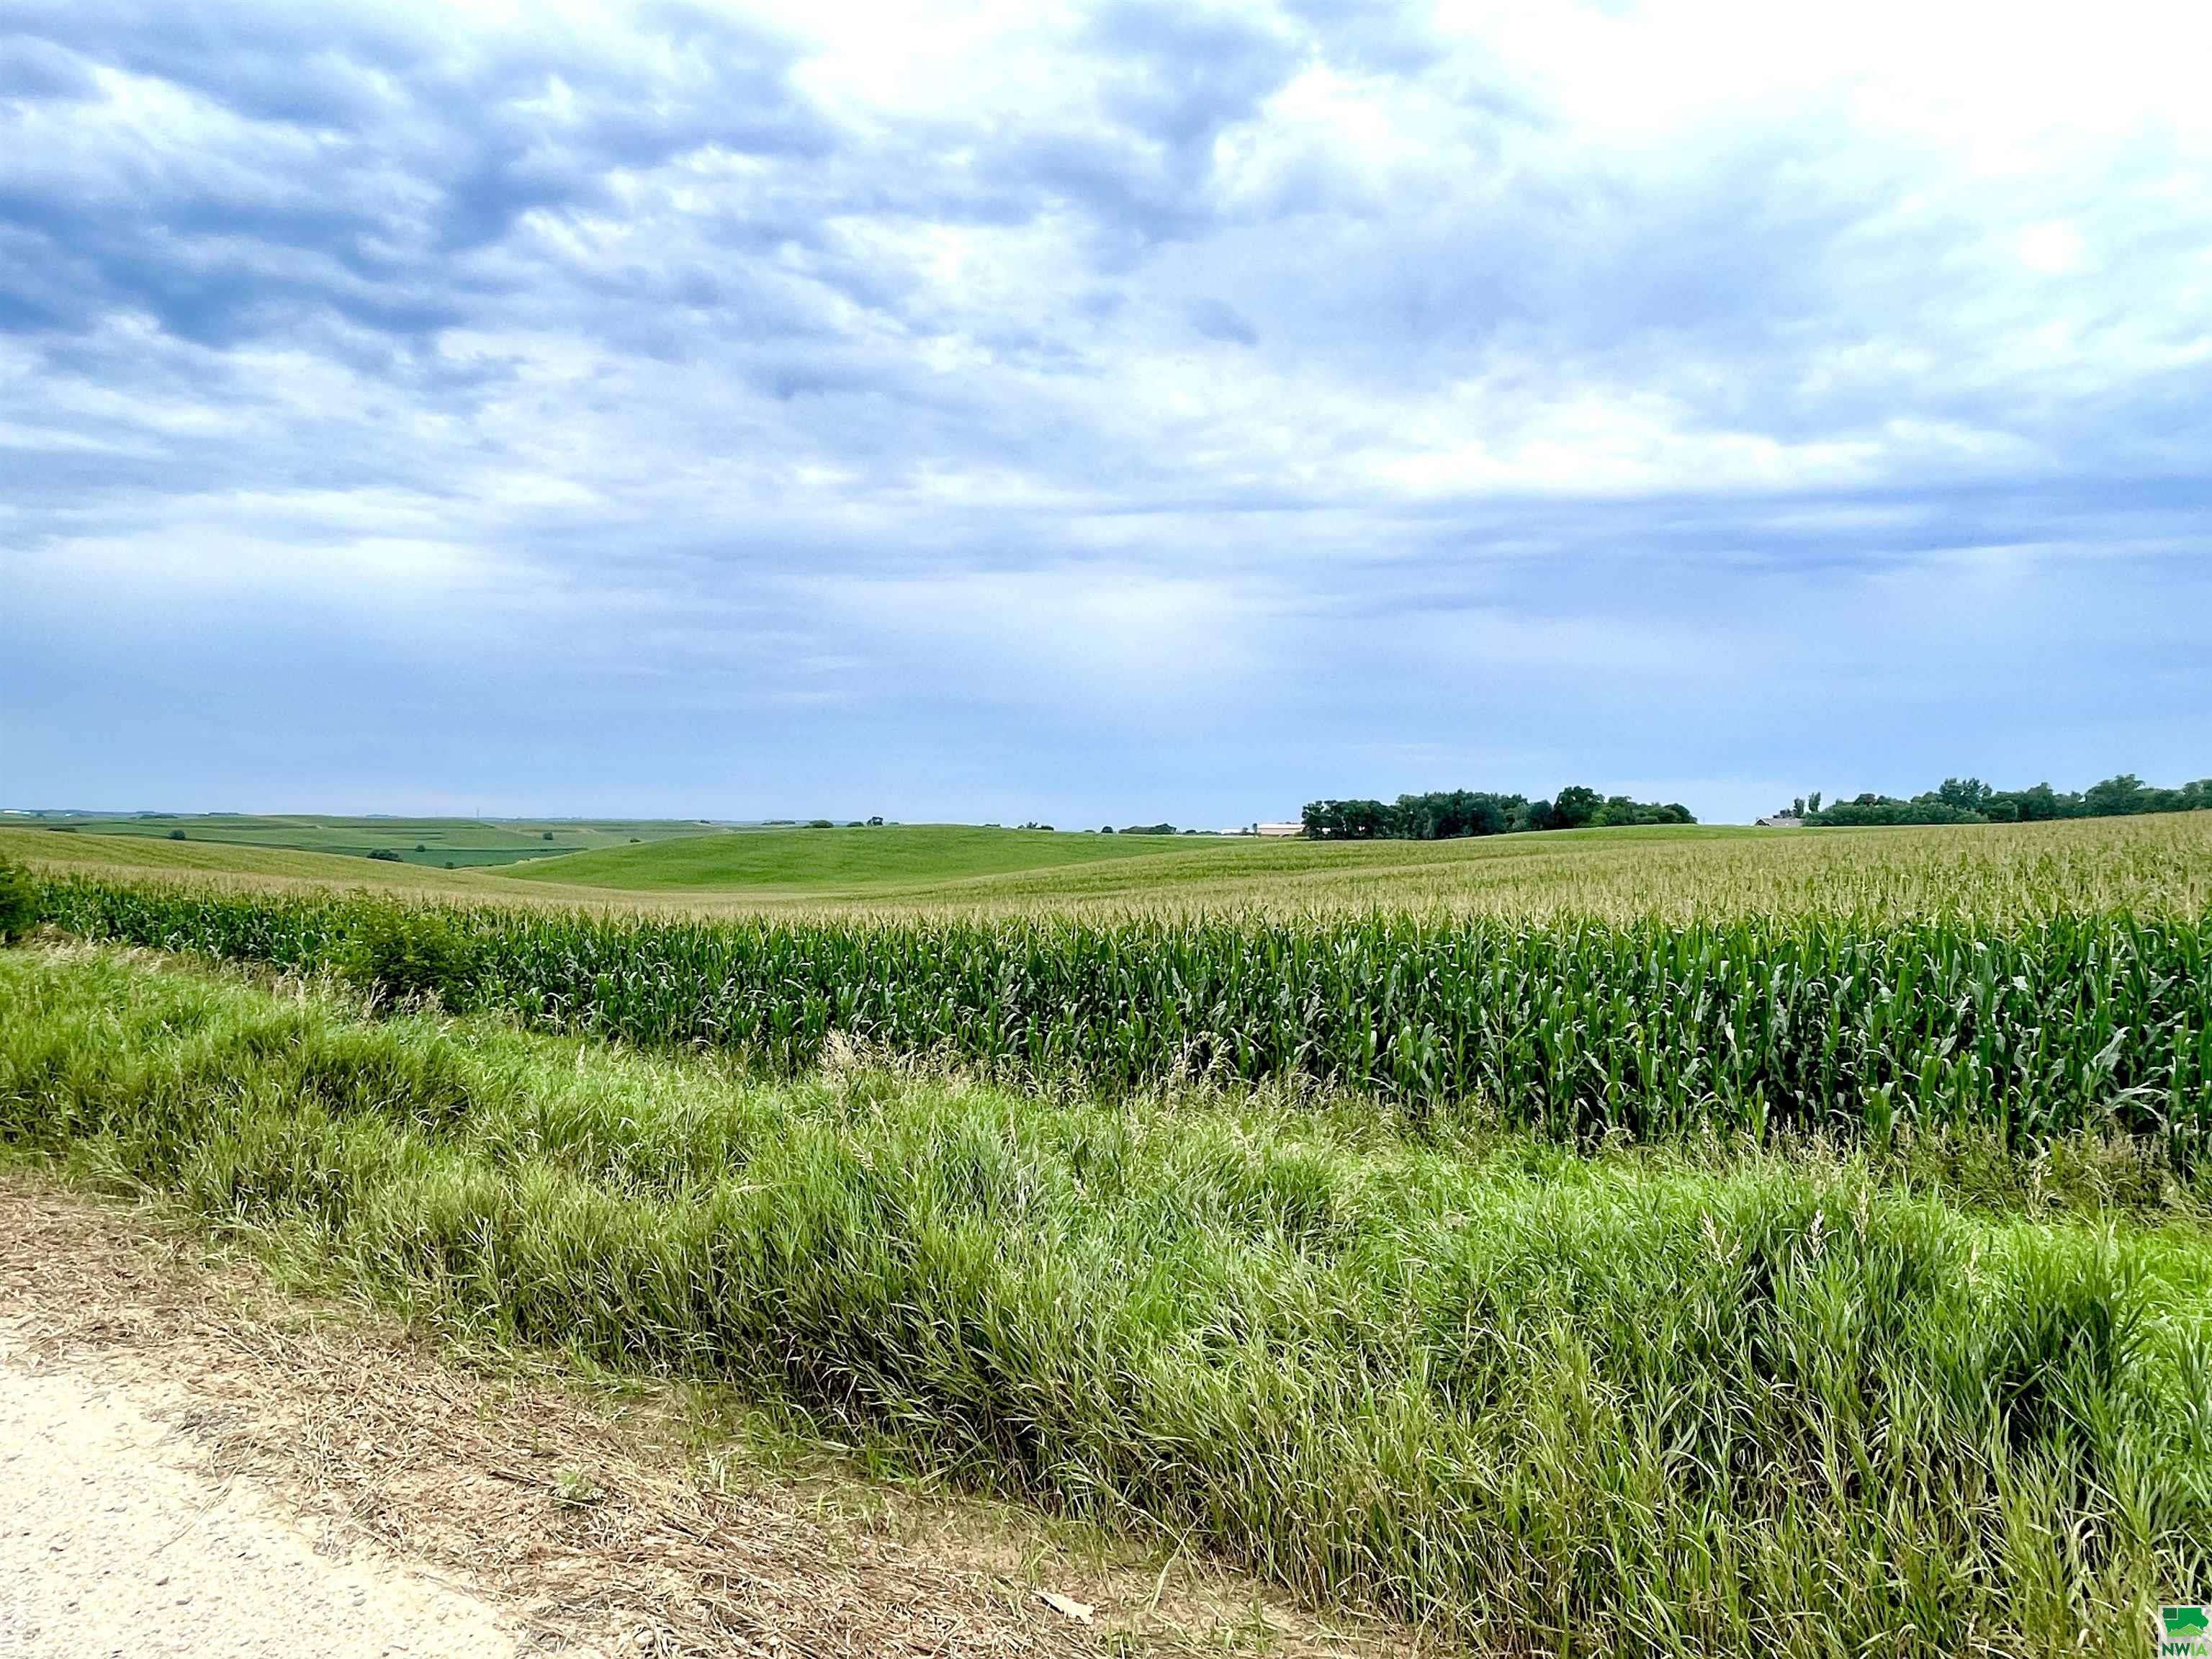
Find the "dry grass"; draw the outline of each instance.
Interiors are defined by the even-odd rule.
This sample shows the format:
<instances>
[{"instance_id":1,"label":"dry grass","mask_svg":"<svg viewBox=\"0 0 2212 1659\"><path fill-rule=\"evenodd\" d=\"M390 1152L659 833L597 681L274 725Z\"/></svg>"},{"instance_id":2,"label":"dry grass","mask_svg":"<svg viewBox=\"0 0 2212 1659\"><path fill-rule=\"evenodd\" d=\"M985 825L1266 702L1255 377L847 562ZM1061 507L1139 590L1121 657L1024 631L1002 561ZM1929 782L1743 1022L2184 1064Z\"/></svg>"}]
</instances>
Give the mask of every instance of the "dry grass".
<instances>
[{"instance_id":1,"label":"dry grass","mask_svg":"<svg viewBox=\"0 0 2212 1659\"><path fill-rule=\"evenodd\" d=\"M212 1253L156 1206L97 1201L21 1171L0 1171L0 1292L15 1334L42 1354L163 1399L217 1480L244 1477L274 1492L328 1538L363 1538L520 1612L532 1637L549 1650L647 1655L915 1655L1265 1653L1290 1656L1418 1651L1419 1639L1379 1628L1333 1630L1204 1563L1144 1559L1099 1535L1006 1507L864 1480L823 1453L769 1459L730 1434L727 1402L663 1389L589 1388L513 1354L461 1360L377 1312L286 1291L240 1252ZM1049 1589L1096 1609L1081 1625L1039 1598Z\"/></svg>"}]
</instances>

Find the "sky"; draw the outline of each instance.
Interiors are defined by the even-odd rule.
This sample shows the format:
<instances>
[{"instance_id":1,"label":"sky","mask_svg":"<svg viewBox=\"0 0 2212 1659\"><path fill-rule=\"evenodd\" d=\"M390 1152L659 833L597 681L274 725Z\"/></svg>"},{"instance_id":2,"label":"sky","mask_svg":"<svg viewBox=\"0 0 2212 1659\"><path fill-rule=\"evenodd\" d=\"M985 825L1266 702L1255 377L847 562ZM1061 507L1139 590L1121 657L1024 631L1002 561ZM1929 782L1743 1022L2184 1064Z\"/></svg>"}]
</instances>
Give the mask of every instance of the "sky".
<instances>
[{"instance_id":1,"label":"sky","mask_svg":"<svg viewBox=\"0 0 2212 1659\"><path fill-rule=\"evenodd\" d=\"M2182 4L1431 4L546 5L0 0L0 805L115 808L1235 823L1290 816L1313 797L1588 784L1741 821L1809 791L1914 793L1951 774L2074 787L2124 769L2167 785L2212 773L2212 14Z\"/></svg>"}]
</instances>

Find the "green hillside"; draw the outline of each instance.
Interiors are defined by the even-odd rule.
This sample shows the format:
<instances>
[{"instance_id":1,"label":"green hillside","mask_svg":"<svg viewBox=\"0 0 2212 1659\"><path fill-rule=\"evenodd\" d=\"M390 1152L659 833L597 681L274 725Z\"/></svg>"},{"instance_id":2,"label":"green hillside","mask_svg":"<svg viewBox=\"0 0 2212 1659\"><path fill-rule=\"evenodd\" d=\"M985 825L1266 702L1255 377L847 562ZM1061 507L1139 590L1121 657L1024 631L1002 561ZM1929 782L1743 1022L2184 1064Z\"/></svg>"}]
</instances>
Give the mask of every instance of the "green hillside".
<instances>
[{"instance_id":1,"label":"green hillside","mask_svg":"<svg viewBox=\"0 0 2212 1659\"><path fill-rule=\"evenodd\" d=\"M1582 830L1437 842L1319 843L1229 838L1075 836L958 826L733 830L493 868L455 869L275 848L0 826L0 854L44 872L272 886L360 887L482 901L724 913L799 908L1038 915L1441 913L1692 919L1754 914L1902 918L1947 913L2001 920L2063 908L2198 918L2212 908L2212 812L2043 823L1793 831L1698 826Z\"/></svg>"},{"instance_id":2,"label":"green hillside","mask_svg":"<svg viewBox=\"0 0 2212 1659\"><path fill-rule=\"evenodd\" d=\"M635 891L771 891L824 895L888 890L1152 855L1182 858L1208 848L1217 858L1253 850L1255 843L1221 838L1071 834L950 824L901 825L750 831L659 842L546 860L507 872L515 879Z\"/></svg>"},{"instance_id":3,"label":"green hillside","mask_svg":"<svg viewBox=\"0 0 2212 1659\"><path fill-rule=\"evenodd\" d=\"M404 862L437 867L495 866L570 853L718 833L713 826L690 820L497 820L310 815L176 814L147 812L109 817L52 814L32 819L11 817L8 823L55 832L317 852L360 857L386 850Z\"/></svg>"}]
</instances>

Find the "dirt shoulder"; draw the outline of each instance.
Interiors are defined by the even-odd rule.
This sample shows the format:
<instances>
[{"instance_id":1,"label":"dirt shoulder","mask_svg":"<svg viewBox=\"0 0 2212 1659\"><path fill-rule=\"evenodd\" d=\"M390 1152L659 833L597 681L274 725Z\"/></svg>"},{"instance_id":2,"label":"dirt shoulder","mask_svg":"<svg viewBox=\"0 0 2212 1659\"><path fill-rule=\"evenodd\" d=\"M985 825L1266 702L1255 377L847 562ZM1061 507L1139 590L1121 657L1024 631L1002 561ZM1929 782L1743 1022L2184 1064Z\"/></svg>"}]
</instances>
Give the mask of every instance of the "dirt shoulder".
<instances>
[{"instance_id":1,"label":"dirt shoulder","mask_svg":"<svg viewBox=\"0 0 2212 1659\"><path fill-rule=\"evenodd\" d=\"M520 1627L480 1598L367 1551L325 1556L290 1518L252 1488L210 1477L168 1426L134 1398L74 1370L42 1364L35 1354L0 1336L0 1486L8 1499L0 1524L0 1650L27 1659L73 1659L82 1655L239 1655L244 1659L378 1659L398 1653L432 1659L517 1652ZM171 1389L171 1410L188 1403Z\"/></svg>"},{"instance_id":2,"label":"dirt shoulder","mask_svg":"<svg viewBox=\"0 0 2212 1659\"><path fill-rule=\"evenodd\" d=\"M1368 1654L1423 1650L1418 1638L1367 1626L1330 1628L1231 1576L1180 1556L1150 1559L1019 1510L757 1459L738 1442L701 1437L696 1401L666 1389L595 1390L503 1360L465 1365L381 1312L282 1292L249 1258L215 1254L157 1211L65 1191L42 1176L0 1170L0 1486L33 1495L0 1536L0 1577L28 1587L0 1603L0 1633L32 1654L253 1652L264 1620L291 1656L480 1654L529 1650L633 1655Z\"/></svg>"}]
</instances>

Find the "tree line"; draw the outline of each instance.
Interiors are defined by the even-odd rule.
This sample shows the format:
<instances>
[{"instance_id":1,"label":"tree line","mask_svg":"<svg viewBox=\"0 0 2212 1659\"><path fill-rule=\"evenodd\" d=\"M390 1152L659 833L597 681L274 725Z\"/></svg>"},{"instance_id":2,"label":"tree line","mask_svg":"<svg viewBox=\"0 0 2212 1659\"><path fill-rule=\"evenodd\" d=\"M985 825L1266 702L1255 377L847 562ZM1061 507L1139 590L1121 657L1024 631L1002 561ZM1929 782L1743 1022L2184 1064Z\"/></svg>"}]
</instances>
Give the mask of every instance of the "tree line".
<instances>
[{"instance_id":1,"label":"tree line","mask_svg":"<svg viewBox=\"0 0 2212 1659\"><path fill-rule=\"evenodd\" d=\"M1462 790L1401 795L1390 804L1374 799L1323 799L1307 803L1301 814L1304 834L1313 839L1389 839L1432 840L1577 828L1696 823L1694 816L1681 804L1637 802L1624 795L1604 796L1585 786L1568 786L1550 799L1513 793Z\"/></svg>"},{"instance_id":2,"label":"tree line","mask_svg":"<svg viewBox=\"0 0 2212 1659\"><path fill-rule=\"evenodd\" d=\"M2078 792L2060 792L2045 781L2024 789L1999 790L1976 777L1947 778L1939 787L1905 799L1869 792L1823 808L1818 792L1793 804L1793 813L1809 824L1838 826L2033 822L2212 809L2212 779L2197 780L2171 789L2148 785L2133 774L2121 774Z\"/></svg>"}]
</instances>

